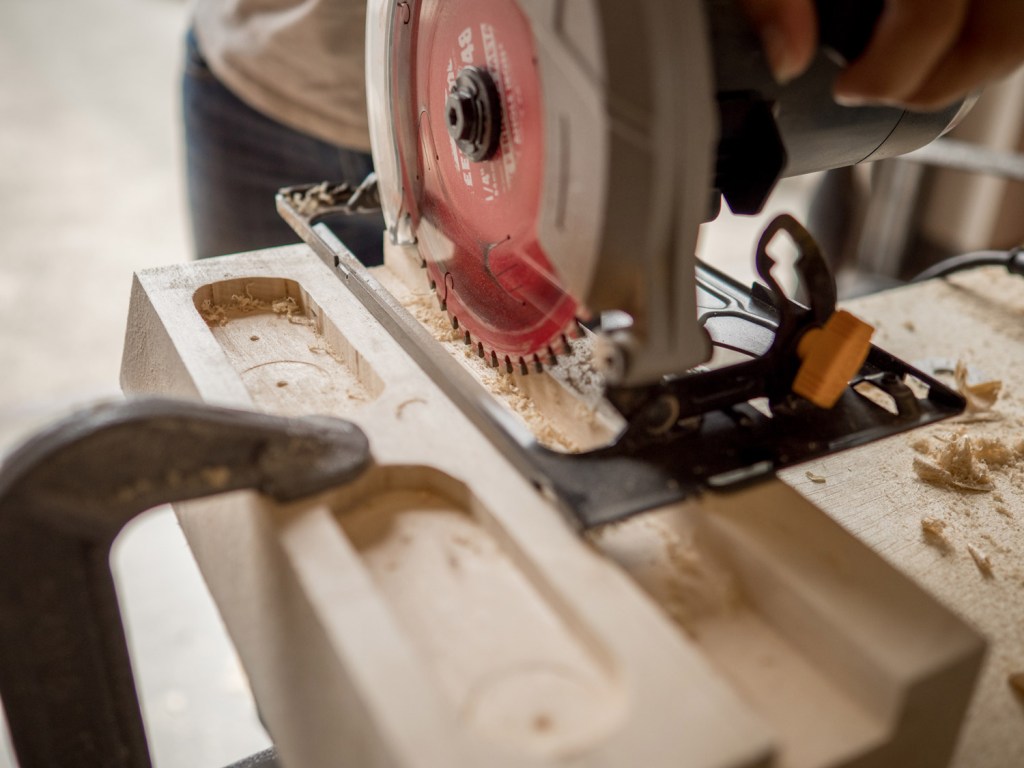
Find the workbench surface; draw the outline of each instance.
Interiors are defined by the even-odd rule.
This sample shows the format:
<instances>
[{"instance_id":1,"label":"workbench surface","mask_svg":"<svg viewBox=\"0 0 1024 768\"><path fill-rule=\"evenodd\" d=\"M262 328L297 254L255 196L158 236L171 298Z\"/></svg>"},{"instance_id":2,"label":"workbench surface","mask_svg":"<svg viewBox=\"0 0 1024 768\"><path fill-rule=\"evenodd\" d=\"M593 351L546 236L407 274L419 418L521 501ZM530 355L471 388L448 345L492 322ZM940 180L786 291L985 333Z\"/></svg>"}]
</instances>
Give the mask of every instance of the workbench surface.
<instances>
[{"instance_id":1,"label":"workbench surface","mask_svg":"<svg viewBox=\"0 0 1024 768\"><path fill-rule=\"evenodd\" d=\"M782 766L943 764L954 729L933 717L956 717L977 659L977 638L909 582L913 582L987 637L989 650L953 763L960 768L1024 766L1024 700L1008 680L1024 670L1024 489L1023 403L1017 393L1024 378L1024 281L995 268L861 299L847 307L877 327L876 344L922 368L967 363L972 380L1000 379L1004 390L991 412L886 440L793 469L746 492L692 500L613 526L583 546L491 447L481 440L366 313L306 248L286 248L142 273L136 283L123 378L127 391L195 397L285 414L322 413L350 417L372 433L383 489L448 473L442 486L470 488L477 501L459 511L458 520L486 520L480 535L523 528L523 551L504 533L493 538L494 557L474 565L472 585L512 564L538 590L531 598L569 629L577 657L601 674L591 647L618 647L606 714L611 718L620 700L630 716L619 743L588 734L596 766L624 745L642 745L669 765L680 759L674 727L648 734L651 713L679 710L688 689L704 702L694 713L712 713L708 745L720 765L762 765L768 727ZM411 540L399 528L360 539L357 497L307 511L274 510L251 498L213 523L199 507L178 514L255 686L280 705L309 700L272 641L333 649L357 675L330 688L365 705L398 678L377 650L384 638L400 643L426 697L437 668L452 676L456 704L490 677L462 669L469 658L493 667L494 652L453 652L482 629L442 633L435 615L408 596L418 594L431 606L458 581L399 552ZM542 438L577 448L598 437L594 414L544 377L502 377L483 366L480 379ZM990 451L1002 445L1000 467L978 468L992 488L972 491L925 483L913 466L952 441L966 438ZM349 615L333 584L354 578L383 615L413 611L414 624L379 632L377 646L364 644L366 628L333 634ZM412 293L400 299L458 359L471 358L427 297ZM541 751L544 765L574 743L545 715L515 739ZM407 679L389 713L370 707L374 717L406 729L412 690ZM322 597L322 611L294 616L294 637L279 635L276 613ZM447 717L432 710L439 730L420 732L407 764L419 765ZM436 604L447 619L462 617L482 594L452 592L459 610ZM536 644L536 632L511 624L520 641L499 646L514 656ZM343 735L375 749L400 744L393 736L374 737L366 729ZM907 739L864 759L890 726ZM298 755L310 742L300 727L283 746ZM398 270L376 273L397 296L403 291ZM601 703L589 696L560 702L567 713ZM264 593L278 607L250 613L251 595ZM644 673L657 637L664 640L655 675ZM461 719L449 736L479 748ZM509 611L487 598L477 606L482 616ZM688 670L690 685L666 685L671 671ZM265 709L264 716L293 728L295 718ZM325 691L323 672L310 669L307 682ZM504 724L505 710L521 696L488 713ZM398 562L409 565L408 585L395 575ZM572 581L563 603L555 583ZM663 610L653 614L637 585ZM464 433L453 452L451 434ZM592 612L592 630L579 617Z\"/></svg>"},{"instance_id":2,"label":"workbench surface","mask_svg":"<svg viewBox=\"0 0 1024 768\"><path fill-rule=\"evenodd\" d=\"M959 431L974 440L997 439L1016 452L1024 438L1024 280L994 267L851 301L847 308L877 327L875 343L911 363L966 362L970 367L973 379L1002 380L1003 389L991 420L961 419L959 424L948 422L788 470L782 477L827 513L984 634L991 645L953 764L959 768L1024 766L1024 697L1009 685L1010 676L1024 671L1024 455L1017 454L1005 467L991 472L993 492L971 492L922 482L912 467L924 437L934 444ZM944 541L922 531L924 518L945 522ZM991 574L985 574L967 547L991 561Z\"/></svg>"}]
</instances>

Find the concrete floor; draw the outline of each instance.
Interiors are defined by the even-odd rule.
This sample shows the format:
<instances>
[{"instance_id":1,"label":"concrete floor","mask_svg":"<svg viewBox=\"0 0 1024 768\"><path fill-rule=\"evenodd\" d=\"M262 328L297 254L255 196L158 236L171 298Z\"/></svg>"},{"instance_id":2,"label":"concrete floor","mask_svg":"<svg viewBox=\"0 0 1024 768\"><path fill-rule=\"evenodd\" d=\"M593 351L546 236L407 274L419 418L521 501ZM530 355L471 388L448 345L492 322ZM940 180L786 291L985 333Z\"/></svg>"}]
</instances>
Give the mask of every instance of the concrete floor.
<instances>
[{"instance_id":1,"label":"concrete floor","mask_svg":"<svg viewBox=\"0 0 1024 768\"><path fill-rule=\"evenodd\" d=\"M177 94L180 40L188 20L186 3L175 0L3 0L0 9L0 107L0 349L4 362L0 386L0 455L33 429L78 406L119 395L118 374L132 271L188 259ZM157 768L216 768L263 748L269 741L259 725L244 678L169 509L152 512L123 536L113 560L124 600L151 745ZM759 221L724 220L705 235L705 256L711 251L735 271L747 272ZM772 207L803 208L806 182L785 187ZM0 768L14 765L0 736Z\"/></svg>"},{"instance_id":2,"label":"concrete floor","mask_svg":"<svg viewBox=\"0 0 1024 768\"><path fill-rule=\"evenodd\" d=\"M180 41L187 22L187 3L174 0L6 0L0 6L0 147L0 349L4 363L0 386L0 454L32 429L81 404L119 396L118 376L132 272L188 259L179 141L177 89ZM269 742L256 718L247 685L172 514L168 509L153 511L123 535L113 559L120 584L155 763L158 768L218 768L264 747ZM15 765L4 744L0 745L0 768Z\"/></svg>"}]
</instances>

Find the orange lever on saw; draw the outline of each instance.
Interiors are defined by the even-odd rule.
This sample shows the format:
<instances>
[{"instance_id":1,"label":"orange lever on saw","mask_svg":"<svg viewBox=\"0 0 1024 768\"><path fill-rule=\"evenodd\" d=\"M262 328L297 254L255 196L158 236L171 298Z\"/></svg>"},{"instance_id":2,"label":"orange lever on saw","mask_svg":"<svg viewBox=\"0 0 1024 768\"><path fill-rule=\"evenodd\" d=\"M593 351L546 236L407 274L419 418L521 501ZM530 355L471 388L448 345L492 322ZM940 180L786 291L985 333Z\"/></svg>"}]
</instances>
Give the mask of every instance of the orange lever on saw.
<instances>
[{"instance_id":1,"label":"orange lever on saw","mask_svg":"<svg viewBox=\"0 0 1024 768\"><path fill-rule=\"evenodd\" d=\"M846 311L838 310L832 314L822 328L815 328L806 332L799 342L797 352L803 362L794 380L793 391L821 408L832 408L840 397L851 379L857 374L867 357L874 328Z\"/></svg>"}]
</instances>

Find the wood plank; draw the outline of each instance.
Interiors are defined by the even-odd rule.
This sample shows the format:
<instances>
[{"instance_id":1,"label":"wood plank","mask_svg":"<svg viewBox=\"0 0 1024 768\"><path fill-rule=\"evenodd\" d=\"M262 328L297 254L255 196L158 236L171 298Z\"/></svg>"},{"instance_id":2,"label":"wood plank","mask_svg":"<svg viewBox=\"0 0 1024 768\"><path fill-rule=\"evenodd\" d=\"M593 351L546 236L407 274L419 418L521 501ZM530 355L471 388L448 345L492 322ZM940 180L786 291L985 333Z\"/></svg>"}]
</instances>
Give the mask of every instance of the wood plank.
<instances>
[{"instance_id":1,"label":"wood plank","mask_svg":"<svg viewBox=\"0 0 1024 768\"><path fill-rule=\"evenodd\" d=\"M179 517L253 682L261 709L286 760L302 766L328 765L343 749L367 765L553 765L570 758L577 765L677 765L884 766L913 753L916 765L944 765L981 655L978 637L785 484L774 481L755 491L682 504L604 530L593 541L581 541L557 513L472 426L315 257L302 247L228 257L137 276L122 384L132 393L176 393L286 414L327 413L353 419L368 432L378 466L355 485L285 509L243 493L224 505L183 505ZM493 393L547 442L569 448L594 444L615 426L593 404L571 400L546 377L506 377L473 363L421 294L393 278L388 284Z\"/></svg>"},{"instance_id":2,"label":"wood plank","mask_svg":"<svg viewBox=\"0 0 1024 768\"><path fill-rule=\"evenodd\" d=\"M877 344L908 361L965 360L979 377L1002 380L1005 390L996 407L997 420L940 424L909 436L898 437L786 472L783 478L873 549L988 637L991 647L953 765L962 767L1024 765L1024 699L1009 686L1009 676L1024 671L1024 484L1024 458L1017 453L1005 468L992 470L994 492L975 493L930 485L913 471L914 445L923 439L936 441L958 431L973 439L994 439L1016 450L1024 436L1024 282L1000 268L989 268L949 279L893 291L851 302L849 308L878 328ZM944 542L922 531L924 517L945 522ZM992 562L991 577L980 571L967 547L983 552ZM813 482L805 475L809 471L826 482Z\"/></svg>"},{"instance_id":3,"label":"wood plank","mask_svg":"<svg viewBox=\"0 0 1024 768\"><path fill-rule=\"evenodd\" d=\"M354 747L369 765L551 765L569 755L587 753L586 765L674 765L682 753L696 765L761 765L770 750L768 730L719 677L692 644L685 642L621 572L594 554L469 423L323 266L303 248L190 265L177 272L139 276L145 299L135 305L129 336L163 326L200 396L280 413L329 413L350 417L368 432L379 467L360 483L311 504L279 509L243 495L234 513L200 504L181 507L182 524L230 629L284 761L303 766L327 766ZM135 393L162 391L164 367L135 359L125 369L125 387ZM272 302L293 294L301 285L302 322L271 310ZM230 317L207 324L199 312L211 295ZM343 389L326 385L337 365L347 367ZM409 594L431 594L430 604L419 605ZM349 397L353 377L361 386L360 397ZM266 610L252 611L253 599L270 603ZM317 715L295 717L311 707Z\"/></svg>"}]
</instances>

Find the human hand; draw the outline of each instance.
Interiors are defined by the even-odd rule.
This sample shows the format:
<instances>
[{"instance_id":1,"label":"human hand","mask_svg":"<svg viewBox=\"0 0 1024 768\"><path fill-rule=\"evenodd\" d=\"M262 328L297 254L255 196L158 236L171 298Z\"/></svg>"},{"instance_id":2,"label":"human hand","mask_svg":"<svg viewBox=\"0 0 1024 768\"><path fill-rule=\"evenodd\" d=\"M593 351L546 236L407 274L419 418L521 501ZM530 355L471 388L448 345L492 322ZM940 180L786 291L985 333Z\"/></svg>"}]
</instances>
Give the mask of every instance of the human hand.
<instances>
[{"instance_id":1,"label":"human hand","mask_svg":"<svg viewBox=\"0 0 1024 768\"><path fill-rule=\"evenodd\" d=\"M1008 75L1024 61L1024 0L886 0L885 8L867 48L859 58L847 65L837 78L834 89L837 102L848 105L887 104L922 110L939 110L989 82ZM785 82L803 73L811 63L818 45L817 18L814 0L740 0L760 34L767 57L777 79Z\"/></svg>"}]
</instances>

